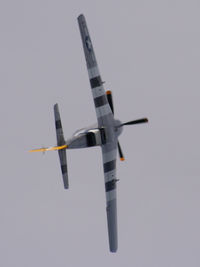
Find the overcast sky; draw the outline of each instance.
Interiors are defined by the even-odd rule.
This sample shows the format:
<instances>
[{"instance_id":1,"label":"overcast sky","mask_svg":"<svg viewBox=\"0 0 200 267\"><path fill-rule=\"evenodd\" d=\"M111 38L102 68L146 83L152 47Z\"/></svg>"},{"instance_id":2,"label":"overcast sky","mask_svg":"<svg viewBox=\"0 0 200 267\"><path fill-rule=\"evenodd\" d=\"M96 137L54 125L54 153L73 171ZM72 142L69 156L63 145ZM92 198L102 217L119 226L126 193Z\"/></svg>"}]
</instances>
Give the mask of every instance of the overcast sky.
<instances>
[{"instance_id":1,"label":"overcast sky","mask_svg":"<svg viewBox=\"0 0 200 267\"><path fill-rule=\"evenodd\" d=\"M38 266L58 267L95 266L178 267L200 267L200 208L200 140L200 90L200 2L196 0L136 0L132 1L30 0L0 0L0 88L1 92L0 105L1 128L0 135L1 160L0 177L0 265L4 267L33 267ZM67 192L63 187L57 152L28 154L29 149L56 144L53 111L53 104L58 102L66 139L76 130L96 122L96 118L77 21L77 17L81 12L85 15L101 73L106 89L112 90L114 99L116 117L123 122L145 116L149 118L149 125L127 126L120 137L121 145L127 161L117 163L118 187L118 214L119 248L117 254L110 254L108 246L104 184L101 152L99 148L67 151L70 188Z\"/></svg>"}]
</instances>

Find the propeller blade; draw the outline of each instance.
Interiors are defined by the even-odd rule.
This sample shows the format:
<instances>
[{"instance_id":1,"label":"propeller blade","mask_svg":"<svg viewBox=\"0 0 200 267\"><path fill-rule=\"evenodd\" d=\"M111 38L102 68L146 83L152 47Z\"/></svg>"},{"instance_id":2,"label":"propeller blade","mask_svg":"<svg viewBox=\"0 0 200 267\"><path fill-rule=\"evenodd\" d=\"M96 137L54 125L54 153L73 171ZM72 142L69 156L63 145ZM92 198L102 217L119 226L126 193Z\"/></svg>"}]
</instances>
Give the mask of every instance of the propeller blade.
<instances>
[{"instance_id":1,"label":"propeller blade","mask_svg":"<svg viewBox=\"0 0 200 267\"><path fill-rule=\"evenodd\" d=\"M106 91L107 99L113 114L114 114L114 109L112 97L112 92L110 91Z\"/></svg>"},{"instance_id":2,"label":"propeller blade","mask_svg":"<svg viewBox=\"0 0 200 267\"><path fill-rule=\"evenodd\" d=\"M123 154L121 148L119 141L118 142L118 150L121 162L122 161L126 160L125 159Z\"/></svg>"},{"instance_id":3,"label":"propeller blade","mask_svg":"<svg viewBox=\"0 0 200 267\"><path fill-rule=\"evenodd\" d=\"M131 125L143 123L147 123L148 121L148 119L146 118L142 118L137 120L127 122L122 124L123 125Z\"/></svg>"}]
</instances>

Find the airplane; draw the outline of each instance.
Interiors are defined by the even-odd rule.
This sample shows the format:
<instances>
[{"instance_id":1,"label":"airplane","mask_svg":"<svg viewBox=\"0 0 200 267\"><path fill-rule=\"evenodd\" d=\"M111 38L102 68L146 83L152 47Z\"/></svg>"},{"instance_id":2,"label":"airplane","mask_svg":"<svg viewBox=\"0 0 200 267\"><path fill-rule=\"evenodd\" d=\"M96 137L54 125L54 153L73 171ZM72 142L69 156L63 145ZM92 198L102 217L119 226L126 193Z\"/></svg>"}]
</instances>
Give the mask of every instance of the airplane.
<instances>
[{"instance_id":1,"label":"airplane","mask_svg":"<svg viewBox=\"0 0 200 267\"><path fill-rule=\"evenodd\" d=\"M118 180L116 176L116 167L117 149L119 154L120 160L124 161L124 157L118 138L122 131L124 126L149 122L147 118L143 118L123 123L121 121L114 118L114 109L111 91L105 91L103 82L99 70L95 54L90 36L84 15L82 14L77 17L86 61L89 78L97 119L97 123L93 126L81 129L75 132L75 134L69 139L65 141L58 104L54 104L55 127L56 129L57 145L49 148L42 148L30 150L30 152L36 152L41 151L41 152L57 150L59 157L63 181L65 190L69 188L66 150L71 149L84 148L97 146L101 147L102 152L103 166L105 184L106 204L107 219L108 235L110 252L116 252L118 247L117 222L117 204L116 185Z\"/></svg>"}]
</instances>

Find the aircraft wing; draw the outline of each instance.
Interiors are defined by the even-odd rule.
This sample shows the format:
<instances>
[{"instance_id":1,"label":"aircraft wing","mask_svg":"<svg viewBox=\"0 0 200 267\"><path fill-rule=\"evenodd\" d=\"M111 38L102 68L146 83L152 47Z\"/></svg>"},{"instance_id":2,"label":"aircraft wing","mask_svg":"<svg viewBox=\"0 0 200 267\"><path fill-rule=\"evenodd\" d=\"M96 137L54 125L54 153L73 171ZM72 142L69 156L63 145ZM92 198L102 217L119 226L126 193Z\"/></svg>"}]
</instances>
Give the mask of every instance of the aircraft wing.
<instances>
[{"instance_id":1,"label":"aircraft wing","mask_svg":"<svg viewBox=\"0 0 200 267\"><path fill-rule=\"evenodd\" d=\"M78 18L78 22L80 30L83 46L86 62L89 78L92 91L97 118L99 127L103 126L110 125L110 123L113 119L113 115L107 99L103 84L98 67L93 47L90 37L86 22L84 15L81 14Z\"/></svg>"},{"instance_id":2,"label":"aircraft wing","mask_svg":"<svg viewBox=\"0 0 200 267\"><path fill-rule=\"evenodd\" d=\"M103 170L104 169L105 188L106 198L107 223L108 227L108 232L110 251L112 252L116 252L117 250L118 245L117 228L117 205L116 184L116 165L117 147L117 143L113 142L102 146Z\"/></svg>"}]
</instances>

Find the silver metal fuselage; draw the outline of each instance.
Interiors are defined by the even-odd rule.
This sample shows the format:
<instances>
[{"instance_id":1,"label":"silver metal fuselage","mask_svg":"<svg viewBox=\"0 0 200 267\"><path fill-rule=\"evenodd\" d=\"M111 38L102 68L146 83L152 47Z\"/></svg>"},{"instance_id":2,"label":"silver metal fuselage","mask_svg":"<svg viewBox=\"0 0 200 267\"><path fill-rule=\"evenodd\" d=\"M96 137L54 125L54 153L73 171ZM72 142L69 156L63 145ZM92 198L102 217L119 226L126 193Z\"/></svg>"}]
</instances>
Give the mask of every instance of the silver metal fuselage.
<instances>
[{"instance_id":1,"label":"silver metal fuselage","mask_svg":"<svg viewBox=\"0 0 200 267\"><path fill-rule=\"evenodd\" d=\"M113 140L117 140L123 129L122 126L120 128L121 122L118 120L114 120L112 125L99 128L97 127L90 127L81 129L75 132L75 133L71 138L66 141L66 144L69 150L70 149L83 148L95 146L101 146L110 142L113 142Z\"/></svg>"}]
</instances>

